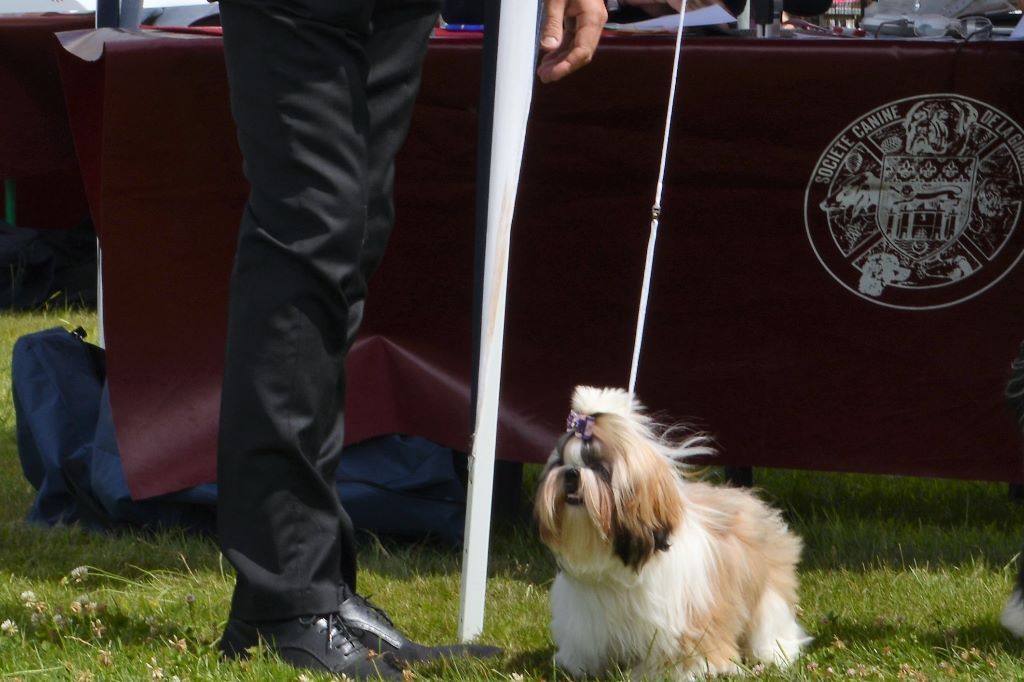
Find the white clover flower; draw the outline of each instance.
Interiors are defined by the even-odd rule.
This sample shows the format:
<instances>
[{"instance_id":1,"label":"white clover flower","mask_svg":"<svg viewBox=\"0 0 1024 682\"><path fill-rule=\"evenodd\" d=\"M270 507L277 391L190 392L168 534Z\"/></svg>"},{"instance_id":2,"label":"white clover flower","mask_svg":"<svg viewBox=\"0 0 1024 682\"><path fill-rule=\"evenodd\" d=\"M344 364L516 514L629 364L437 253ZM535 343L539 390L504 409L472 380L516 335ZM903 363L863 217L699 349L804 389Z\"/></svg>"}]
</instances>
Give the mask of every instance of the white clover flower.
<instances>
[{"instance_id":1,"label":"white clover flower","mask_svg":"<svg viewBox=\"0 0 1024 682\"><path fill-rule=\"evenodd\" d=\"M12 620L8 619L0 623L0 633L5 635L12 636L16 635L19 631L17 625Z\"/></svg>"},{"instance_id":2,"label":"white clover flower","mask_svg":"<svg viewBox=\"0 0 1024 682\"><path fill-rule=\"evenodd\" d=\"M163 669L160 667L156 658L152 656L151 662L146 664L146 666L150 672L150 678L154 680L164 679L164 674Z\"/></svg>"},{"instance_id":3,"label":"white clover flower","mask_svg":"<svg viewBox=\"0 0 1024 682\"><path fill-rule=\"evenodd\" d=\"M31 591L23 591L20 596L21 601L28 607L31 607L37 600L35 593Z\"/></svg>"},{"instance_id":4,"label":"white clover flower","mask_svg":"<svg viewBox=\"0 0 1024 682\"><path fill-rule=\"evenodd\" d=\"M70 571L70 577L77 582L80 582L85 579L88 575L88 567L84 566L78 566Z\"/></svg>"}]
</instances>

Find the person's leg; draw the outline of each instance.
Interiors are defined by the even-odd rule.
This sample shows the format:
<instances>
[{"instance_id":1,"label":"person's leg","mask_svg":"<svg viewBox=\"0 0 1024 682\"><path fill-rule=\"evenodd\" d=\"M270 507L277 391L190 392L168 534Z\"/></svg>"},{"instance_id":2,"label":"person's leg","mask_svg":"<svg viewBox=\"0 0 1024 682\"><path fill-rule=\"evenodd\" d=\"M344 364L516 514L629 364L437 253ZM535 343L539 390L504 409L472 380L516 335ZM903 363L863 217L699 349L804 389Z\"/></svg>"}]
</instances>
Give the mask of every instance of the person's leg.
<instances>
[{"instance_id":1,"label":"person's leg","mask_svg":"<svg viewBox=\"0 0 1024 682\"><path fill-rule=\"evenodd\" d=\"M394 160L408 133L414 104L420 85L421 68L431 30L436 24L441 4L441 0L376 0L371 22L372 32L365 45L369 68L367 94L370 124L370 136L368 146L368 187L369 193L366 237L361 258L361 278L349 295L353 303L350 313L349 341L354 341L362 315L363 304L366 296L366 283L382 259L395 219L393 200Z\"/></svg>"},{"instance_id":2,"label":"person's leg","mask_svg":"<svg viewBox=\"0 0 1024 682\"><path fill-rule=\"evenodd\" d=\"M234 617L255 621L331 612L339 602L342 543L351 526L337 498L333 477L343 440L344 365L350 304L345 293L359 277L358 264L366 223L367 184L366 149L369 121L365 100L367 64L363 46L372 4L358 0L282 0L278 2L223 2L221 12L233 111L251 192L242 222L232 279L218 452L219 534L223 551L239 573L231 610Z\"/></svg>"},{"instance_id":3,"label":"person's leg","mask_svg":"<svg viewBox=\"0 0 1024 682\"><path fill-rule=\"evenodd\" d=\"M407 131L428 34L437 12L436 2L384 0L375 16L354 7L359 0L222 0L222 19L234 114L252 193L243 219L232 282L218 462L221 547L239 573L230 617L220 648L234 656L259 638L276 640L278 652L293 663L359 675L372 671L352 668L337 649L349 651L367 637L367 627L391 622L364 599L355 601L356 555L351 523L335 496L334 475L343 435L344 357L358 329L368 277L381 258L393 220L391 194L393 159ZM420 648L399 658L413 660L465 652L458 647ZM343 601L355 626L340 612Z\"/></svg>"},{"instance_id":4,"label":"person's leg","mask_svg":"<svg viewBox=\"0 0 1024 682\"><path fill-rule=\"evenodd\" d=\"M354 564L355 546L351 522L337 499L334 477L343 437L345 368L350 310L349 293L360 279L359 262L366 228L368 115L365 90L368 65L363 45L369 32L370 0L222 0L221 10L232 107L251 191L241 225L231 288L218 455L218 530L222 549L238 573L231 611L219 648L228 656L246 656L246 650L263 639L289 664L353 676L398 679L402 672L385 657L373 657L341 621L337 605L347 592L342 584L342 561Z\"/></svg>"}]
</instances>

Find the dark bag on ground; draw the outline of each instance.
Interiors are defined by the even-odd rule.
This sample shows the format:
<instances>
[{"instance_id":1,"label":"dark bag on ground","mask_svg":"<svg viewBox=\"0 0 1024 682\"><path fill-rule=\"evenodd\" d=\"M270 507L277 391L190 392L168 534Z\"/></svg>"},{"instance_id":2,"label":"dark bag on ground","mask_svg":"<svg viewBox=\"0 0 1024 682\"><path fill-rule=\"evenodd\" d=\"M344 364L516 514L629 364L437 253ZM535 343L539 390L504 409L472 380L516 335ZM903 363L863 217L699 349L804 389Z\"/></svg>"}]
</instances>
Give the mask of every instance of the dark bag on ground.
<instances>
[{"instance_id":1,"label":"dark bag on ground","mask_svg":"<svg viewBox=\"0 0 1024 682\"><path fill-rule=\"evenodd\" d=\"M38 493L28 515L30 521L52 526L76 523L95 530L180 527L215 533L216 484L208 484L144 500L132 500L121 466L105 380L104 351L84 340L84 332L55 328L20 337L15 343L12 361L12 381L18 450L23 472ZM386 436L347 447L337 473L338 493L356 528L370 533L416 539L430 538L453 545L461 545L466 493L452 462L457 453L418 437Z\"/></svg>"},{"instance_id":2,"label":"dark bag on ground","mask_svg":"<svg viewBox=\"0 0 1024 682\"><path fill-rule=\"evenodd\" d=\"M96 237L90 221L86 220L79 225L68 229L39 229L13 225L0 220L0 308L15 310L32 310L48 305L57 307L78 306L95 307L97 300L97 274Z\"/></svg>"}]
</instances>

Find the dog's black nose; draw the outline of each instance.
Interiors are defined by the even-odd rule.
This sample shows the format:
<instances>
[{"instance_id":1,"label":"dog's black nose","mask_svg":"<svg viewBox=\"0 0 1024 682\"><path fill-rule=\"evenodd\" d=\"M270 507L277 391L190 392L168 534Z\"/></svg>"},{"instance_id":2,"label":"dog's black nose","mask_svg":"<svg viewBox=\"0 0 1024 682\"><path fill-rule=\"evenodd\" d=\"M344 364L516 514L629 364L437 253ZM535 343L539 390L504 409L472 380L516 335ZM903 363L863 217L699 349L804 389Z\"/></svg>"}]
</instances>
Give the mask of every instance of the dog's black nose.
<instances>
[{"instance_id":1,"label":"dog's black nose","mask_svg":"<svg viewBox=\"0 0 1024 682\"><path fill-rule=\"evenodd\" d=\"M575 493L579 490L580 474L579 469L573 468L565 470L564 477L564 484L565 492L570 495Z\"/></svg>"}]
</instances>

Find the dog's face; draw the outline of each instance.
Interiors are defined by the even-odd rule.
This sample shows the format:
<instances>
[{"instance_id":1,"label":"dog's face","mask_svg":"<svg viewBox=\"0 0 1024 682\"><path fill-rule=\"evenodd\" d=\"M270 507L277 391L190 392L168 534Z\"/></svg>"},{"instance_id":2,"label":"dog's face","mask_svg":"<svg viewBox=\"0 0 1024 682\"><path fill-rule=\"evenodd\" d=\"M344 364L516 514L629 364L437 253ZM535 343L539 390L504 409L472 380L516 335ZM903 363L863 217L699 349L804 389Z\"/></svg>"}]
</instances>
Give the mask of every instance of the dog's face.
<instances>
[{"instance_id":1,"label":"dog's face","mask_svg":"<svg viewBox=\"0 0 1024 682\"><path fill-rule=\"evenodd\" d=\"M571 429L561 438L549 458L540 480L534 510L541 539L556 555L564 570L581 573L603 572L608 562L615 562L638 571L656 552L667 549L669 537L680 521L683 513L675 467L664 455L649 430L647 419L626 392L615 389L595 389L580 386L574 396Z\"/></svg>"},{"instance_id":2,"label":"dog's face","mask_svg":"<svg viewBox=\"0 0 1024 682\"><path fill-rule=\"evenodd\" d=\"M905 149L907 153L944 154L952 153L962 147L970 130L978 120L978 112L973 106L960 102L941 99L928 99L916 103L907 113L904 123L906 134Z\"/></svg>"}]
</instances>

